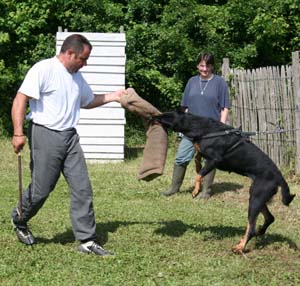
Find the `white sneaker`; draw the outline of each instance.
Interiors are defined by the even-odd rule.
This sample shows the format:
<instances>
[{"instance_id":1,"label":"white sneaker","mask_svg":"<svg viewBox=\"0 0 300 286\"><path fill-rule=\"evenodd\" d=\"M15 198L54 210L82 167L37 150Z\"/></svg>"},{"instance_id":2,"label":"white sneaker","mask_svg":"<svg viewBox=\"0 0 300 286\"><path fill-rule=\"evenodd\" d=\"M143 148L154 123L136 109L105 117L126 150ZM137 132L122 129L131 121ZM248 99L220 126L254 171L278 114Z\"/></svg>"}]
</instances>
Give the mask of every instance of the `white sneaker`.
<instances>
[{"instance_id":1,"label":"white sneaker","mask_svg":"<svg viewBox=\"0 0 300 286\"><path fill-rule=\"evenodd\" d=\"M12 224L17 237L20 242L27 245L32 245L35 243L35 239L33 235L29 229L27 225L17 225L12 219L11 222Z\"/></svg>"},{"instance_id":2,"label":"white sneaker","mask_svg":"<svg viewBox=\"0 0 300 286\"><path fill-rule=\"evenodd\" d=\"M88 241L88 242L80 244L78 247L78 251L83 253L99 255L100 256L108 256L113 254L108 251L107 251L100 246L99 244L94 241Z\"/></svg>"}]
</instances>

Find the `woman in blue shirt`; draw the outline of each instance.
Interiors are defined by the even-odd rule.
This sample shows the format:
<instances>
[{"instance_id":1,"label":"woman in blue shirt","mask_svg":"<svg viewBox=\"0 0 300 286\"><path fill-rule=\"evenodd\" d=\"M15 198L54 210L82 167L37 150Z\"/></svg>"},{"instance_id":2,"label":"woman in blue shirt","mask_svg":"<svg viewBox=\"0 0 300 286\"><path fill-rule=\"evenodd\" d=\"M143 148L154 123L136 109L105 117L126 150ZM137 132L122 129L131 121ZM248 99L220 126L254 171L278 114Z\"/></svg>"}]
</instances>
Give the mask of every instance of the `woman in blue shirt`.
<instances>
[{"instance_id":1,"label":"woman in blue shirt","mask_svg":"<svg viewBox=\"0 0 300 286\"><path fill-rule=\"evenodd\" d=\"M230 105L228 88L227 84L223 78L213 73L214 57L211 53L202 53L198 56L197 63L197 67L199 74L192 77L187 82L181 102L181 106L184 111L200 116L212 118L220 121L224 123L227 121ZM190 138L183 136L178 149L173 171L172 183L169 189L163 193L166 197L172 195L178 192L182 184L188 163L194 158L195 152L193 144ZM216 170L213 170L203 178L203 191L196 197L208 199L211 195L211 186L213 182ZM201 167L201 158L198 153L195 158L197 173Z\"/></svg>"}]
</instances>

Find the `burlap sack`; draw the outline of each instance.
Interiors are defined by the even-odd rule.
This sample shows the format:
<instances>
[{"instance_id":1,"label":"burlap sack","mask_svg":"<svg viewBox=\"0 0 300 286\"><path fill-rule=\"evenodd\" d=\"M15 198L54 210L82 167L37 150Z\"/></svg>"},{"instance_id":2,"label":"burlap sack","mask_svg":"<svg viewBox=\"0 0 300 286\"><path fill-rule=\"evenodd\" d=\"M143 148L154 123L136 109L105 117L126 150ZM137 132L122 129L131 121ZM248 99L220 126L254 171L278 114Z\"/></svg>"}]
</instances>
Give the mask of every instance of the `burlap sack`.
<instances>
[{"instance_id":1,"label":"burlap sack","mask_svg":"<svg viewBox=\"0 0 300 286\"><path fill-rule=\"evenodd\" d=\"M144 149L142 162L138 172L138 179L142 180L149 181L163 174L167 154L167 150L168 140L167 133L164 129L160 124L150 124L147 130L146 135L147 136L146 140L146 144Z\"/></svg>"},{"instance_id":2,"label":"burlap sack","mask_svg":"<svg viewBox=\"0 0 300 286\"><path fill-rule=\"evenodd\" d=\"M149 122L148 120L152 116L161 114L161 112L148 102L143 99L137 94L133 88L127 88L127 95L122 96L120 103L125 108L143 118L146 122L147 129L146 134L146 144L144 149L142 162L140 167L138 171L138 179L148 181L152 180L157 177L163 174L167 153L168 138L166 130L158 123Z\"/></svg>"},{"instance_id":3,"label":"burlap sack","mask_svg":"<svg viewBox=\"0 0 300 286\"><path fill-rule=\"evenodd\" d=\"M148 119L152 116L161 114L161 112L156 108L137 94L133 88L129 88L125 91L127 91L127 95L122 96L120 102L122 106L123 107L136 114L139 116L143 117L144 119Z\"/></svg>"}]
</instances>

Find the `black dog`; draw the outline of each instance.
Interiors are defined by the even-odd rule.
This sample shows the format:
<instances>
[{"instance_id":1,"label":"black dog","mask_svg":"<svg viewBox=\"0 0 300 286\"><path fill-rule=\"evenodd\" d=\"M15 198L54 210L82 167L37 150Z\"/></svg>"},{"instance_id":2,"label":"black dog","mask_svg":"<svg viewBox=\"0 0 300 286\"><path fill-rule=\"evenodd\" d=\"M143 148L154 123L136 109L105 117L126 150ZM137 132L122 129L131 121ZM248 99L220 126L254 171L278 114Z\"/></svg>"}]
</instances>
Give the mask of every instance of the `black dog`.
<instances>
[{"instance_id":1,"label":"black dog","mask_svg":"<svg viewBox=\"0 0 300 286\"><path fill-rule=\"evenodd\" d=\"M269 225L274 222L274 218L267 207L267 203L276 193L279 186L281 187L282 199L283 204L288 206L295 196L290 194L289 186L272 160L246 137L243 134L240 130L212 119L192 115L192 114L174 111L164 113L153 118L165 127L182 133L193 140L195 148L206 160L205 166L199 172L196 177L195 187L193 193L194 198L199 192L202 178L208 173L215 168L222 170L236 173L251 178L253 182L250 188L250 195L248 213L248 223L245 235L240 241L232 250L236 253L242 253L245 249L246 245L251 238L256 235L263 235L266 231ZM264 217L264 222L262 226L256 230L256 221L260 211Z\"/></svg>"}]
</instances>

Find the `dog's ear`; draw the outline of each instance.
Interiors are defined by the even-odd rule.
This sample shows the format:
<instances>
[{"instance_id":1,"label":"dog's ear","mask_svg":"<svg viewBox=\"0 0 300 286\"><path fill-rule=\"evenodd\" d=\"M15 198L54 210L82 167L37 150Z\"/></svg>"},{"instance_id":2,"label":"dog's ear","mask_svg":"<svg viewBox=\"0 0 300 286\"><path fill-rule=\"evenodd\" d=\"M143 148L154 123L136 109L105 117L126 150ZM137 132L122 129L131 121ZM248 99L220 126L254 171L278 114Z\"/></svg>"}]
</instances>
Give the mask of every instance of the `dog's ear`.
<instances>
[{"instance_id":1,"label":"dog's ear","mask_svg":"<svg viewBox=\"0 0 300 286\"><path fill-rule=\"evenodd\" d=\"M178 116L175 111L170 111L172 112L165 112L159 115L153 116L152 117L151 121L156 121L163 125L164 127L168 128L173 129L173 127L174 123L173 123L175 118L178 117Z\"/></svg>"}]
</instances>

